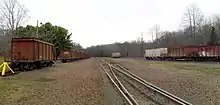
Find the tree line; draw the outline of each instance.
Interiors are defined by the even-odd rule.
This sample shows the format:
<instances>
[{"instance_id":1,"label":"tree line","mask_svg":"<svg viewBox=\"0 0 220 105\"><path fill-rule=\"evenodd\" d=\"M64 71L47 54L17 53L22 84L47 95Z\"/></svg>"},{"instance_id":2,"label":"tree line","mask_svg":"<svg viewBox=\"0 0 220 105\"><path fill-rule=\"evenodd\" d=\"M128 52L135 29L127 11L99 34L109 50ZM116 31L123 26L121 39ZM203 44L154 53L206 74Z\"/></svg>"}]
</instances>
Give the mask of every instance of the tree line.
<instances>
[{"instance_id":1,"label":"tree line","mask_svg":"<svg viewBox=\"0 0 220 105\"><path fill-rule=\"evenodd\" d=\"M44 23L40 23L40 26L26 25L28 26L21 26L29 19L28 12L29 12L27 8L26 8L22 5L16 0L5 0L3 4L0 7L0 12L1 10L0 17L0 53L6 53L10 52L10 46L11 38L15 37L19 38L28 37L33 37L38 38L41 40L49 42L55 44L56 49L58 57L60 50L65 49L63 50L70 49L79 50L83 49L81 45L77 43L74 43L71 39L72 33L69 33L68 30L63 27L54 25L52 23L48 22Z\"/></svg>"},{"instance_id":2,"label":"tree line","mask_svg":"<svg viewBox=\"0 0 220 105\"><path fill-rule=\"evenodd\" d=\"M220 16L215 14L212 15L214 16L209 17L205 17L200 8L196 4L192 4L187 7L186 6L186 11L183 13L182 22L181 24L182 28L178 30L174 31L164 31L160 30L160 26L157 24L151 28L149 29L149 33L152 37L152 40L148 41L144 41L139 38L137 40L131 41L127 41L123 43L117 43L106 45L102 45L94 46L87 48L88 53L92 56L111 56L111 53L115 52L119 52L123 55L121 56L136 57L143 56L144 52L143 48L144 49L148 49L166 47L176 47L186 45L217 45L220 43L219 39L220 35Z\"/></svg>"}]
</instances>

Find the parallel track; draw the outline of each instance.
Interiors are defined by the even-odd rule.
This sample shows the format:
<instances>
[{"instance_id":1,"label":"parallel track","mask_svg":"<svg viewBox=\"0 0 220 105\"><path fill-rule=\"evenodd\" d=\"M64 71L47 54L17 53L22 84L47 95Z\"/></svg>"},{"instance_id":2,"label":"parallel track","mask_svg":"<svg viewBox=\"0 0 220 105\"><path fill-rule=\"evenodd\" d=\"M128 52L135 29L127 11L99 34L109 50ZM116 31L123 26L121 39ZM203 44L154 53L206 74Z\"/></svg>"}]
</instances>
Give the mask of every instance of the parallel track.
<instances>
[{"instance_id":1,"label":"parallel track","mask_svg":"<svg viewBox=\"0 0 220 105\"><path fill-rule=\"evenodd\" d=\"M121 77L115 74L119 74L122 75L132 81L137 83L143 87L147 88L147 89L151 90L151 93L146 93L146 98L147 96L148 98L147 94L155 94L153 95L154 97L157 96L157 97L160 96L160 102L157 103L168 105L168 104L164 103L165 102L169 101L169 104L171 103L175 105L192 105L192 104L170 93L150 83L136 75L131 72L127 70L128 69L119 64L114 62L114 64L109 63L111 62L107 62L105 61L100 59L104 64L99 63L102 69L103 69L110 80L116 87L122 95L125 98L129 105L139 105L138 101L135 99L135 95L134 98L129 92L123 85L119 79L117 78ZM103 65L106 65L109 69L109 74L108 72ZM159 100L154 100L157 101ZM157 95L155 95L156 93ZM162 98L162 102L161 100Z\"/></svg>"}]
</instances>

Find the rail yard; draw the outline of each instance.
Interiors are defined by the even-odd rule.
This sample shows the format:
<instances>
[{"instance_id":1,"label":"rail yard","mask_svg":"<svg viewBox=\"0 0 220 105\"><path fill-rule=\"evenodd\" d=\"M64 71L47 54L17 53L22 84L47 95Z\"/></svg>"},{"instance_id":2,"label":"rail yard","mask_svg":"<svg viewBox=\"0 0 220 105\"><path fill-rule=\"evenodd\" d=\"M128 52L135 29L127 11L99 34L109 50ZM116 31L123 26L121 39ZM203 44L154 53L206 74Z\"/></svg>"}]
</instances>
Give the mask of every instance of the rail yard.
<instances>
[{"instance_id":1,"label":"rail yard","mask_svg":"<svg viewBox=\"0 0 220 105\"><path fill-rule=\"evenodd\" d=\"M151 61L147 61L143 59L125 58L96 58L92 57L87 59L63 63L59 59L50 67L46 67L39 70L38 69L26 72L21 72L17 74L10 76L1 77L2 80L0 85L1 89L0 93L5 95L0 96L1 104L5 105L26 104L66 104L73 105L77 104L108 105L171 105L208 105L217 104L220 102L218 94L220 93L218 90L220 87L219 83L220 73L218 64L202 64L190 62Z\"/></svg>"},{"instance_id":2,"label":"rail yard","mask_svg":"<svg viewBox=\"0 0 220 105\"><path fill-rule=\"evenodd\" d=\"M169 0L163 1L143 0L139 1L133 0L97 0L93 1L89 0L58 0L52 1L44 0L0 0L0 88L0 105L220 105L220 19L219 6L217 0L202 1L177 1Z\"/></svg>"},{"instance_id":3,"label":"rail yard","mask_svg":"<svg viewBox=\"0 0 220 105\"><path fill-rule=\"evenodd\" d=\"M100 58L91 57L85 52L73 50L65 50L61 49L57 59L55 55L57 55L54 45L36 38L13 38L12 40L10 60L3 59L2 80L0 86L1 89L0 94L5 94L0 97L1 104L64 104L76 105L74 104L98 104L111 105L113 104L120 105L124 104L129 105L191 105L195 104L204 105L211 105L220 103L218 94L220 94L219 88L220 68L218 64L210 63L181 62L171 61L157 61L160 60L165 60L162 58L170 58L163 55L172 55L171 49L162 48L156 49L145 50L145 57L133 58L128 58L121 56L120 52L112 53L111 57L98 57ZM202 58L209 58L217 60L218 53L214 54L215 50L211 51L211 56L206 54ZM190 52L187 49L186 52L178 52L173 55L174 59L175 55L182 54ZM10 68L12 73L8 70L5 75L6 66ZM199 51L195 48L194 52ZM9 66L6 65L10 62Z\"/></svg>"}]
</instances>

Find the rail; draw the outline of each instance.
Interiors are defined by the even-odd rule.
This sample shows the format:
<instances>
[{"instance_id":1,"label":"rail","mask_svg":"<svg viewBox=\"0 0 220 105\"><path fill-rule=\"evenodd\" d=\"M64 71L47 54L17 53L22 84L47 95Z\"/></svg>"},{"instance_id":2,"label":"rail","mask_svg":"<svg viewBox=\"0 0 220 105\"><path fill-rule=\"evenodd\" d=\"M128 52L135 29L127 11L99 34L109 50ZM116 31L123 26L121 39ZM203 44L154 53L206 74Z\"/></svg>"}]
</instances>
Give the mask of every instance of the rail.
<instances>
[{"instance_id":1,"label":"rail","mask_svg":"<svg viewBox=\"0 0 220 105\"><path fill-rule=\"evenodd\" d=\"M133 73L129 71L125 68L122 66L118 64L117 64L120 68L124 68L122 69L127 71L125 72L127 72L133 76L137 78L141 81L148 85L154 89L162 94L168 96L170 99L175 100L179 100L177 101L184 104L182 105L192 105L192 104L174 95L158 87L154 85L139 77Z\"/></svg>"},{"instance_id":2,"label":"rail","mask_svg":"<svg viewBox=\"0 0 220 105\"><path fill-rule=\"evenodd\" d=\"M108 73L104 67L102 67L104 66L99 63L100 66L103 70L107 76L114 85L119 91L128 103L130 105L134 105L131 101L126 95L120 88L112 78Z\"/></svg>"},{"instance_id":3,"label":"rail","mask_svg":"<svg viewBox=\"0 0 220 105\"><path fill-rule=\"evenodd\" d=\"M180 104L181 105L192 105L192 104L172 94L152 84L143 79L131 72L127 70L128 69L119 64L114 62L117 66L117 67L103 60L102 60L103 62L109 66L109 67L114 69L115 70L116 70L125 75L140 83L146 87L156 92L169 99L176 103ZM115 75L113 73L111 74ZM110 71L112 72L114 71Z\"/></svg>"}]
</instances>

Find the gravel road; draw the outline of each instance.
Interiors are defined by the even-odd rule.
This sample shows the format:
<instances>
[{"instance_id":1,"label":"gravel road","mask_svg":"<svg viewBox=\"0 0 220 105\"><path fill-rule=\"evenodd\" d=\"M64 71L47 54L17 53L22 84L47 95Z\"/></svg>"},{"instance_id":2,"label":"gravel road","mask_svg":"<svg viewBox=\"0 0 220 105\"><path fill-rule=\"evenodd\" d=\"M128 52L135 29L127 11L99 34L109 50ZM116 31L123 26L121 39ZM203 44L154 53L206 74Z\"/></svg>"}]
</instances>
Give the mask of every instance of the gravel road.
<instances>
[{"instance_id":1,"label":"gravel road","mask_svg":"<svg viewBox=\"0 0 220 105\"><path fill-rule=\"evenodd\" d=\"M215 70L210 66L203 67L207 69L203 71L199 70L204 68L195 69L186 69L182 68L180 69L172 67L174 66L178 66L178 67L182 64L176 64L168 65L171 67L166 67L160 65L164 62L157 62L161 64L159 65L153 66L150 64L156 63L154 62L135 59L125 59L122 58L118 59L112 59L119 62L125 66L128 67L130 71L141 77L146 80L162 88L163 89L168 91L179 97L196 105L219 105L220 103L220 74L218 73L220 69L216 68L217 65L214 65L215 69ZM183 65L181 66L187 67L186 66L198 68L199 66L203 66L205 65L201 64L189 64L191 63Z\"/></svg>"},{"instance_id":2,"label":"gravel road","mask_svg":"<svg viewBox=\"0 0 220 105\"><path fill-rule=\"evenodd\" d=\"M18 88L12 89L7 95L11 96L1 97L1 105L100 105L104 104L103 100L104 94L103 90L104 86L104 81L103 83L102 75L96 63L96 59L91 58L77 62L73 62L62 64L57 64L52 67L44 68L44 69L25 72L20 73L11 77L7 77L8 80L5 80L5 82L16 81L16 83L21 82L25 85L23 86L18 86Z\"/></svg>"}]
</instances>

